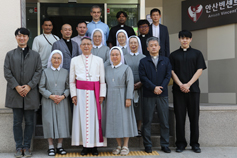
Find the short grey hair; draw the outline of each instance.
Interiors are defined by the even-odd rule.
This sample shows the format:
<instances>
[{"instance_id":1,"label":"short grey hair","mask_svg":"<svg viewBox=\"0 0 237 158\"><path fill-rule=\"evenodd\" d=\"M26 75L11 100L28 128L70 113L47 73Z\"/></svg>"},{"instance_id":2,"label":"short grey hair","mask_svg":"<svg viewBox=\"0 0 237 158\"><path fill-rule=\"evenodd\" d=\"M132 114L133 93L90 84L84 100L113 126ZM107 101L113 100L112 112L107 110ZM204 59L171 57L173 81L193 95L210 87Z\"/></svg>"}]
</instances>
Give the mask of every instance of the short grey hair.
<instances>
[{"instance_id":1,"label":"short grey hair","mask_svg":"<svg viewBox=\"0 0 237 158\"><path fill-rule=\"evenodd\" d=\"M149 43L151 41L157 41L159 45L159 39L156 37L151 37L147 39L146 42L147 48Z\"/></svg>"},{"instance_id":2,"label":"short grey hair","mask_svg":"<svg viewBox=\"0 0 237 158\"><path fill-rule=\"evenodd\" d=\"M101 7L97 5L93 5L91 8L91 13L94 8L99 8L101 13L102 11Z\"/></svg>"}]
</instances>

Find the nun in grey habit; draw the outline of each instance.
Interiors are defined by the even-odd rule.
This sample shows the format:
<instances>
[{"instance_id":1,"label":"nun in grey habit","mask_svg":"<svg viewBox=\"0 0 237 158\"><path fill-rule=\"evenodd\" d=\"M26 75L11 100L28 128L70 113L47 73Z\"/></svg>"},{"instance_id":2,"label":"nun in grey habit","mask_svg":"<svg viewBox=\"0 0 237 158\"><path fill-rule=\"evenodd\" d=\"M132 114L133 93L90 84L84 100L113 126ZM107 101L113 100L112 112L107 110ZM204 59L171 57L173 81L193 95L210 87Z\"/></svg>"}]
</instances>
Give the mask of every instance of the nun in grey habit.
<instances>
[{"instance_id":1,"label":"nun in grey habit","mask_svg":"<svg viewBox=\"0 0 237 158\"><path fill-rule=\"evenodd\" d=\"M127 44L128 46L128 53L124 56L125 62L132 70L134 79L134 95L133 102L135 113L136 118L137 122L138 134L139 138L141 136L141 132L142 114L142 107L143 99L142 88L142 84L139 77L139 66L140 60L145 57L147 56L143 55L142 50L140 39L136 36L130 36L130 37Z\"/></svg>"},{"instance_id":2,"label":"nun in grey habit","mask_svg":"<svg viewBox=\"0 0 237 158\"><path fill-rule=\"evenodd\" d=\"M104 34L102 30L98 28L97 28L95 29L94 29L91 35L91 36L93 47L91 51L92 54L96 56L101 57L103 59L104 65L105 66L109 65L109 52L110 50L108 46L105 46L104 41Z\"/></svg>"},{"instance_id":3,"label":"nun in grey habit","mask_svg":"<svg viewBox=\"0 0 237 158\"><path fill-rule=\"evenodd\" d=\"M122 29L121 29L117 31L116 36L116 43L118 47L120 47L123 52L123 55L126 55L128 53L127 50L128 44L127 46L128 36L126 31Z\"/></svg>"},{"instance_id":4,"label":"nun in grey habit","mask_svg":"<svg viewBox=\"0 0 237 158\"><path fill-rule=\"evenodd\" d=\"M62 155L66 155L66 151L62 147L63 138L70 138L71 121L71 117L68 97L69 95L69 83L68 78L69 73L66 69L62 68L63 64L63 56L61 50L54 50L49 57L48 62L47 69L44 69L41 78L39 85L39 90L42 95L42 101L41 99L42 109L42 118L44 138L48 139L49 146L48 155L50 156L54 156L56 152ZM57 151L55 151L53 143L53 139L58 139Z\"/></svg>"},{"instance_id":5,"label":"nun in grey habit","mask_svg":"<svg viewBox=\"0 0 237 158\"><path fill-rule=\"evenodd\" d=\"M110 138L116 138L118 145L116 149L114 149L112 153L116 155L119 154L124 156L129 153L128 145L129 137L137 136L137 129L135 116L132 102L133 96L134 82L133 75L132 71L130 67L124 64L124 59L123 54L121 48L116 46L111 48L110 53L110 61L111 65L110 65L105 68L105 76L107 85L106 110L105 116L106 118L105 128L104 131L105 137ZM122 148L121 138L123 138L124 142Z\"/></svg>"}]
</instances>

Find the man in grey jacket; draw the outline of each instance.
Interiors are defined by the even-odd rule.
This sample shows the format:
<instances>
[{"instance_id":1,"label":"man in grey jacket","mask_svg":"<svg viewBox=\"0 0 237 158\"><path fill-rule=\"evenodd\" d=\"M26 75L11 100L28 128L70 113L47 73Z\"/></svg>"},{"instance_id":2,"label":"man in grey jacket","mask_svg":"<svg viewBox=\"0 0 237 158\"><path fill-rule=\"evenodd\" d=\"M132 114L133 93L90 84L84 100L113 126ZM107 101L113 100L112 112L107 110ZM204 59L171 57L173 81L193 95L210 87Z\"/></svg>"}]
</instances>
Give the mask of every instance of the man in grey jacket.
<instances>
[{"instance_id":1,"label":"man in grey jacket","mask_svg":"<svg viewBox=\"0 0 237 158\"><path fill-rule=\"evenodd\" d=\"M68 69L66 70L70 71L70 67L71 59L74 57L79 55L79 52L78 45L75 41L71 40L72 33L72 29L71 25L67 24L64 24L61 29L62 38L59 41L55 42L54 43L52 47L52 51L55 50L60 50L63 54L63 68Z\"/></svg>"},{"instance_id":2,"label":"man in grey jacket","mask_svg":"<svg viewBox=\"0 0 237 158\"><path fill-rule=\"evenodd\" d=\"M41 60L39 53L29 49L27 45L29 38L30 33L28 29L24 28L18 28L15 32L15 37L18 43L18 47L10 51L6 54L4 65L4 75L7 82L7 88L5 106L13 109L13 129L14 137L16 144L16 152L15 157L23 157L21 156L29 157L32 155L30 151L30 145L34 129L34 121L35 109L38 109L40 101L38 89L37 84L39 83L42 69ZM23 137L22 122L24 117L25 123L24 135Z\"/></svg>"}]
</instances>

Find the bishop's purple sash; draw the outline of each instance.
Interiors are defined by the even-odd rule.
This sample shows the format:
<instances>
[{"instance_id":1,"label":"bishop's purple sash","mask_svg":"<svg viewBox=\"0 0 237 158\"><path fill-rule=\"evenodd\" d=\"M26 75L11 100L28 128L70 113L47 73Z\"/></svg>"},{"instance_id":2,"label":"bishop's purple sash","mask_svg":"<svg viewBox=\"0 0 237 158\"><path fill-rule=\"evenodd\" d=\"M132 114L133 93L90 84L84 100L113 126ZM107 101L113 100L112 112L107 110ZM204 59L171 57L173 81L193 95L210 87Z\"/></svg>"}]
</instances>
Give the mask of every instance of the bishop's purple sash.
<instances>
[{"instance_id":1,"label":"bishop's purple sash","mask_svg":"<svg viewBox=\"0 0 237 158\"><path fill-rule=\"evenodd\" d=\"M76 87L77 89L88 90L94 90L96 100L97 108L98 117L99 123L99 142L103 142L103 138L101 124L101 107L99 102L100 92L100 82L98 81L84 81L76 80Z\"/></svg>"}]
</instances>

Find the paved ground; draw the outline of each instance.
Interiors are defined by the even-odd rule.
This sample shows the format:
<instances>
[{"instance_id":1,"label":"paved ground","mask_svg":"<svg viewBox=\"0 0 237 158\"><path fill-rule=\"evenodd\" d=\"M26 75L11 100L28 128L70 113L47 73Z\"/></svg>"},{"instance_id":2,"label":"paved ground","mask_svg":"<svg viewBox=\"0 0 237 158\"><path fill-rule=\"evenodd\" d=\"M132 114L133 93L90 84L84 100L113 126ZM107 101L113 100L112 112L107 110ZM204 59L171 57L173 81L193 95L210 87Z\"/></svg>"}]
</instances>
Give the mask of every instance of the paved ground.
<instances>
[{"instance_id":1,"label":"paved ground","mask_svg":"<svg viewBox=\"0 0 237 158\"><path fill-rule=\"evenodd\" d=\"M153 150L158 152L161 155L157 156L125 156L128 158L133 158L137 157L144 158L156 158L154 157L163 158L237 158L237 147L202 147L202 153L198 154L199 153L195 153L189 148L187 148L184 152L180 153L176 153L175 150L175 148L171 148L172 152L169 154L167 154L159 150L161 149L158 148L154 148ZM36 158L50 158L47 155L46 151L33 151L33 157ZM0 153L0 157L3 158L10 158L14 157L14 153ZM111 151L111 149L105 149L101 149L98 151ZM108 158L117 157L119 156L112 156L108 157L102 157L104 158ZM69 152L75 152L75 150L66 150ZM137 152L137 149L129 149L132 150L136 150ZM126 157L121 157L124 158Z\"/></svg>"}]
</instances>

